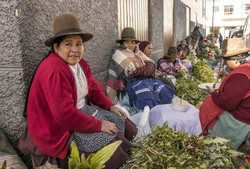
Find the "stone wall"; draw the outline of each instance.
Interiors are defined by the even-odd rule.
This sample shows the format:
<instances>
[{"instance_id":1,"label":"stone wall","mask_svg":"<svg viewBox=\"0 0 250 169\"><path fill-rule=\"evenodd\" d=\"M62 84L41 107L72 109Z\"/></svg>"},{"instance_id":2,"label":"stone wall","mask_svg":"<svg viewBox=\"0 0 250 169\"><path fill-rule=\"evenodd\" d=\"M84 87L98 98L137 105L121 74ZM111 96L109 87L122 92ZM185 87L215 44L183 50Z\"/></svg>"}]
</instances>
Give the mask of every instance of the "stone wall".
<instances>
[{"instance_id":1,"label":"stone wall","mask_svg":"<svg viewBox=\"0 0 250 169\"><path fill-rule=\"evenodd\" d=\"M164 40L163 33L164 33L163 28L163 1L161 0L149 0L149 39L153 45L154 50L152 59L157 62L159 58L161 58L164 54L164 46L163 48L164 43L163 38Z\"/></svg>"},{"instance_id":2,"label":"stone wall","mask_svg":"<svg viewBox=\"0 0 250 169\"><path fill-rule=\"evenodd\" d=\"M174 27L175 43L173 44L177 45L180 41L185 39L188 36L186 32L186 4L185 4L179 0L175 0L175 2L174 7L175 5L174 12Z\"/></svg>"},{"instance_id":3,"label":"stone wall","mask_svg":"<svg viewBox=\"0 0 250 169\"><path fill-rule=\"evenodd\" d=\"M22 40L20 26L21 20L17 17L18 13L18 2L14 0L12 1L6 0L2 0L0 4L0 17L1 15L0 23L1 27L0 32L1 39L0 44L0 60L1 58L0 67L0 79L1 77L0 86L0 127L8 136L12 142L15 142L19 136L20 130L25 125L22 125L24 120L22 116L24 109L26 93L25 92L24 72L22 52Z\"/></svg>"},{"instance_id":4,"label":"stone wall","mask_svg":"<svg viewBox=\"0 0 250 169\"><path fill-rule=\"evenodd\" d=\"M0 66L0 76L1 80L0 85L0 127L7 135L13 146L17 149L18 139L22 131L26 125L26 119L22 116L25 112L26 102L29 87L33 76L38 65L47 54L50 48L44 46L44 41L53 35L53 21L56 16L63 13L71 13L76 15L81 22L82 26L84 32L92 33L94 36L92 40L86 42L84 58L89 64L95 77L99 80L106 80L108 63L112 53L112 50L116 44L114 40L118 39L117 30L117 6L116 1L84 0L37 0L33 1L27 0L1 0L0 7L0 14L1 18L0 23L1 27L0 32L1 39L0 44L0 57L1 61Z\"/></svg>"},{"instance_id":5,"label":"stone wall","mask_svg":"<svg viewBox=\"0 0 250 169\"><path fill-rule=\"evenodd\" d=\"M186 4L181 0L175 0L174 3L174 37L175 45L177 45L177 43L186 38L186 37L190 35L186 33ZM204 36L206 35L205 26L200 23L199 20L197 22L192 20L190 22L190 33L192 32L196 25L196 24L200 26L200 29L199 29L202 35ZM202 15L202 13L201 13L197 15ZM192 7L191 10L193 10Z\"/></svg>"}]
</instances>

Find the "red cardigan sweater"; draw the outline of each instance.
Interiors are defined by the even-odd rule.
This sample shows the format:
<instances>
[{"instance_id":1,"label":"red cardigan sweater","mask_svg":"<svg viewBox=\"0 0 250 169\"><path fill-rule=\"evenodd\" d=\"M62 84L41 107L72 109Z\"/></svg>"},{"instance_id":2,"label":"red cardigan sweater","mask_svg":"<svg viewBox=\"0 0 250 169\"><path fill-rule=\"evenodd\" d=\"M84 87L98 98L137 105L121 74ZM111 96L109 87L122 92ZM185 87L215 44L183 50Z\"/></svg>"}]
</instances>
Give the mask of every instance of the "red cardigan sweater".
<instances>
[{"instance_id":1,"label":"red cardigan sweater","mask_svg":"<svg viewBox=\"0 0 250 169\"><path fill-rule=\"evenodd\" d=\"M200 107L200 111L199 115L202 128L203 134L208 135L208 128L213 128L217 120L221 114L223 114L224 110L228 111L238 120L248 124L250 123L250 116L249 112L250 98L250 63L245 64L241 65L233 70L223 81L220 87L218 92L213 92L210 97L209 95Z\"/></svg>"},{"instance_id":2,"label":"red cardigan sweater","mask_svg":"<svg viewBox=\"0 0 250 169\"><path fill-rule=\"evenodd\" d=\"M73 75L67 63L63 61L59 55L52 53L43 61L42 61L37 70L30 89L27 108L28 120L28 131L34 142L42 152L50 156L57 158L64 159L67 153L72 132L76 131L88 133L89 132L97 132L101 131L101 121L98 120L91 116L88 116L81 112L76 108L77 96L75 80ZM108 110L114 105L102 91L93 76L87 63L83 59L79 62L86 76L88 87L88 98L91 103L104 109Z\"/></svg>"},{"instance_id":3,"label":"red cardigan sweater","mask_svg":"<svg viewBox=\"0 0 250 169\"><path fill-rule=\"evenodd\" d=\"M250 124L250 71L250 62L242 65L241 65L233 70L225 79L222 83L223 88L220 87L220 91L211 93L211 96L215 104L221 108L230 112L233 116L235 118L238 120L247 124Z\"/></svg>"}]
</instances>

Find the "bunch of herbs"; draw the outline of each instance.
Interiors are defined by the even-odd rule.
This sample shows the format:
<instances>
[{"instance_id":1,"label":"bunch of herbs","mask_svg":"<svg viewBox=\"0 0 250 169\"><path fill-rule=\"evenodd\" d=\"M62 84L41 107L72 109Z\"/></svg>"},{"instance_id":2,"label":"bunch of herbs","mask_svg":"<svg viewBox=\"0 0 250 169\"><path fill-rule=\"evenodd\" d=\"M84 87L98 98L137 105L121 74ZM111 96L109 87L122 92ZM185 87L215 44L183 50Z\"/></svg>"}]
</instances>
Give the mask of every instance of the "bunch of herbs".
<instances>
[{"instance_id":1,"label":"bunch of herbs","mask_svg":"<svg viewBox=\"0 0 250 169\"><path fill-rule=\"evenodd\" d=\"M233 167L238 168L242 163L238 164L235 162L240 160L238 159L244 159L243 154L234 150L230 146L229 141L221 138L215 138L207 137L209 138L194 136L190 136L180 131L173 130L168 127L167 122L161 127L156 127L151 133L144 137L139 139L135 144L127 161L123 166L122 169L158 169L162 168L175 169L213 169L222 168L229 169Z\"/></svg>"}]
</instances>

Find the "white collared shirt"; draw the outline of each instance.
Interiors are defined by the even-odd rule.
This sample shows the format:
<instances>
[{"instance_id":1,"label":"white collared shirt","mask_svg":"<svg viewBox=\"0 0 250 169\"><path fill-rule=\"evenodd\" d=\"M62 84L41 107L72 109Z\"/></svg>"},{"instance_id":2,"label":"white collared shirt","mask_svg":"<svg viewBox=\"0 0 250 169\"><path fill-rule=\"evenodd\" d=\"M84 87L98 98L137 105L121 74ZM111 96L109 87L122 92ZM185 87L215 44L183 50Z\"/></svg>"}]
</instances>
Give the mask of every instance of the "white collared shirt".
<instances>
[{"instance_id":1,"label":"white collared shirt","mask_svg":"<svg viewBox=\"0 0 250 169\"><path fill-rule=\"evenodd\" d=\"M69 65L69 66L73 73L75 79L77 90L77 108L80 109L85 105L85 97L86 97L88 93L87 82L86 77L79 63L75 64L77 65Z\"/></svg>"}]
</instances>

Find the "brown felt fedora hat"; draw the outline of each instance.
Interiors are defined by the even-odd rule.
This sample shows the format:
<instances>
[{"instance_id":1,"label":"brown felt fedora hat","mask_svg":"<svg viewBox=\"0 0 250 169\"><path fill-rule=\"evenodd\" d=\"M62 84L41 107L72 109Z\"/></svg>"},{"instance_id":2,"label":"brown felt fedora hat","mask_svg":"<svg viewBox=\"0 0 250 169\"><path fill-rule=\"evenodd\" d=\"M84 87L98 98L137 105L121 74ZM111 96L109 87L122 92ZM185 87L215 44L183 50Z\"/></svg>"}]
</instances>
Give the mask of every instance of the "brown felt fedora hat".
<instances>
[{"instance_id":1,"label":"brown felt fedora hat","mask_svg":"<svg viewBox=\"0 0 250 169\"><path fill-rule=\"evenodd\" d=\"M198 39L200 36L198 32L195 31L191 33L191 37L195 39Z\"/></svg>"},{"instance_id":2,"label":"brown felt fedora hat","mask_svg":"<svg viewBox=\"0 0 250 169\"><path fill-rule=\"evenodd\" d=\"M141 40L137 40L135 36L135 30L131 27L127 27L123 29L121 35L121 39L115 41L118 43L123 43L124 41L131 40L135 41L137 43L141 42L139 41Z\"/></svg>"},{"instance_id":3,"label":"brown felt fedora hat","mask_svg":"<svg viewBox=\"0 0 250 169\"><path fill-rule=\"evenodd\" d=\"M187 42L186 44L185 40L181 40L179 45L183 45L187 46Z\"/></svg>"},{"instance_id":4,"label":"brown felt fedora hat","mask_svg":"<svg viewBox=\"0 0 250 169\"><path fill-rule=\"evenodd\" d=\"M244 42L243 38L227 38L229 39L225 39L223 42L222 52L221 56L224 57L224 58L233 56L245 53L250 51L250 48L247 48Z\"/></svg>"},{"instance_id":5,"label":"brown felt fedora hat","mask_svg":"<svg viewBox=\"0 0 250 169\"><path fill-rule=\"evenodd\" d=\"M177 48L175 47L169 47L168 51L166 55L163 57L169 58L173 58L177 57Z\"/></svg>"},{"instance_id":6,"label":"brown felt fedora hat","mask_svg":"<svg viewBox=\"0 0 250 169\"><path fill-rule=\"evenodd\" d=\"M55 39L61 36L68 35L81 35L83 40L83 42L85 42L89 40L93 37L93 35L88 33L83 33L80 27L80 23L76 16L71 14L63 14L59 16L54 20L53 32L54 30L54 36L46 40L45 43L46 46L51 47L53 44Z\"/></svg>"}]
</instances>

